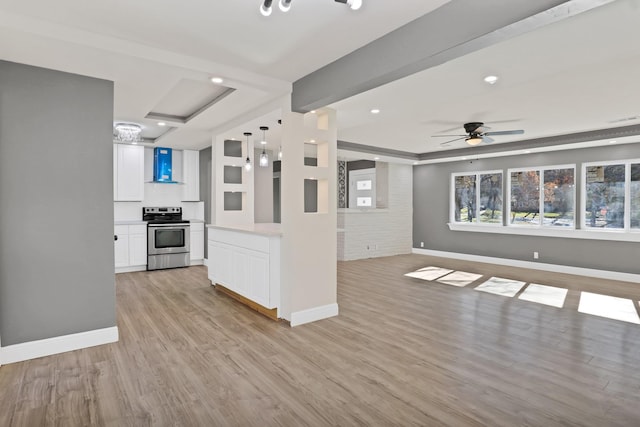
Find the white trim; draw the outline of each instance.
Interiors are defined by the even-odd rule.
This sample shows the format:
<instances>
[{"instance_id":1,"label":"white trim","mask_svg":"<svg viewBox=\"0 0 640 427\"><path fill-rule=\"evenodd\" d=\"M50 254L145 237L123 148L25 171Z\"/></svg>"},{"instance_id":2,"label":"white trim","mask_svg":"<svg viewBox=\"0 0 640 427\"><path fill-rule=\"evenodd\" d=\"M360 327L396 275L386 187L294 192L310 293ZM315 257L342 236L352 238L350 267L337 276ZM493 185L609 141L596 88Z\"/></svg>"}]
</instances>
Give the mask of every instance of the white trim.
<instances>
[{"instance_id":1,"label":"white trim","mask_svg":"<svg viewBox=\"0 0 640 427\"><path fill-rule=\"evenodd\" d=\"M543 227L533 226L529 228L522 226L507 227L496 225L492 226L486 225L451 223L447 223L448 226L451 231L460 231L502 234L521 235L549 237L569 238L593 240L628 241L629 242L640 242L640 232L609 229L605 230L603 229L593 230L575 229L571 227L557 227L547 226Z\"/></svg>"},{"instance_id":2,"label":"white trim","mask_svg":"<svg viewBox=\"0 0 640 427\"><path fill-rule=\"evenodd\" d=\"M203 265L204 265L204 259L197 259L193 260L190 260L190 266Z\"/></svg>"},{"instance_id":3,"label":"white trim","mask_svg":"<svg viewBox=\"0 0 640 427\"><path fill-rule=\"evenodd\" d=\"M459 253L413 248L411 253L431 256L456 259L470 261L525 268L554 272L593 277L606 279L640 283L640 274L635 274L612 271L585 268L568 266L553 264L540 263L502 258L481 256Z\"/></svg>"},{"instance_id":4,"label":"white trim","mask_svg":"<svg viewBox=\"0 0 640 427\"><path fill-rule=\"evenodd\" d=\"M146 271L147 267L146 265L142 265L140 266L115 267L115 272L116 274L121 273L135 272L142 271Z\"/></svg>"},{"instance_id":5,"label":"white trim","mask_svg":"<svg viewBox=\"0 0 640 427\"><path fill-rule=\"evenodd\" d=\"M293 327L332 317L337 316L339 311L337 302L335 303L291 313L290 325Z\"/></svg>"},{"instance_id":6,"label":"white trim","mask_svg":"<svg viewBox=\"0 0 640 427\"><path fill-rule=\"evenodd\" d=\"M56 337L6 346L7 347L0 347L0 365L5 364L18 362L56 354L110 343L117 342L119 338L118 327L113 327L100 329Z\"/></svg>"},{"instance_id":7,"label":"white trim","mask_svg":"<svg viewBox=\"0 0 640 427\"><path fill-rule=\"evenodd\" d=\"M208 267L209 266L209 262L208 258L204 258L203 263L203 265Z\"/></svg>"}]
</instances>

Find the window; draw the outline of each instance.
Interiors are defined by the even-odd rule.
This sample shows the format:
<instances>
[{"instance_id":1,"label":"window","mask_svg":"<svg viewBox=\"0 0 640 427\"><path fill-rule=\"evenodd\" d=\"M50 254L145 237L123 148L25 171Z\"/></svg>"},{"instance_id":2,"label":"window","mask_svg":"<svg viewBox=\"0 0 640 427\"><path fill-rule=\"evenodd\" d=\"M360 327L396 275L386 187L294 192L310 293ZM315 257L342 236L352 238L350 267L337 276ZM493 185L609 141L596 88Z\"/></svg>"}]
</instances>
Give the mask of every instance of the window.
<instances>
[{"instance_id":1,"label":"window","mask_svg":"<svg viewBox=\"0 0 640 427\"><path fill-rule=\"evenodd\" d=\"M452 174L453 183L452 186L453 195L452 212L452 222L463 223L498 224L502 225L502 214L503 210L502 201L502 172L482 172L471 174Z\"/></svg>"},{"instance_id":2,"label":"window","mask_svg":"<svg viewBox=\"0 0 640 427\"><path fill-rule=\"evenodd\" d=\"M517 226L532 226L575 227L575 166L558 166L509 170L509 224Z\"/></svg>"},{"instance_id":3,"label":"window","mask_svg":"<svg viewBox=\"0 0 640 427\"><path fill-rule=\"evenodd\" d=\"M618 161L614 162L588 163L584 165L584 173L585 179L583 203L583 224L586 229L615 229L619 230L634 229L640 229L640 161Z\"/></svg>"},{"instance_id":4,"label":"window","mask_svg":"<svg viewBox=\"0 0 640 427\"><path fill-rule=\"evenodd\" d=\"M630 228L635 229L640 229L640 163L634 163L636 164L631 164L630 179Z\"/></svg>"}]
</instances>

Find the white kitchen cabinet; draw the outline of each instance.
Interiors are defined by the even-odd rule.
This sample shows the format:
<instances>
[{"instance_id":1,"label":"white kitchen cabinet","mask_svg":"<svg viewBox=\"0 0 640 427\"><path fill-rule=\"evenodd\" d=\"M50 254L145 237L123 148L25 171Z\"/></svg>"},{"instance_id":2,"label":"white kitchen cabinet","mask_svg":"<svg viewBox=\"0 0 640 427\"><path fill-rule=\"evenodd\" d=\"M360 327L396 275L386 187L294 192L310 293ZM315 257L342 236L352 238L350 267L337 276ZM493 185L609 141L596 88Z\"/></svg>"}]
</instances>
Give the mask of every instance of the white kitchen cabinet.
<instances>
[{"instance_id":1,"label":"white kitchen cabinet","mask_svg":"<svg viewBox=\"0 0 640 427\"><path fill-rule=\"evenodd\" d=\"M232 227L208 226L209 231L208 244L208 278L215 284L219 284L232 291L268 309L280 308L280 231L272 224L253 224L246 227Z\"/></svg>"},{"instance_id":2,"label":"white kitchen cabinet","mask_svg":"<svg viewBox=\"0 0 640 427\"><path fill-rule=\"evenodd\" d=\"M114 227L114 263L116 268L129 266L129 244L128 225L118 225Z\"/></svg>"},{"instance_id":3,"label":"white kitchen cabinet","mask_svg":"<svg viewBox=\"0 0 640 427\"><path fill-rule=\"evenodd\" d=\"M129 225L129 266L139 266L147 264L147 225Z\"/></svg>"},{"instance_id":4,"label":"white kitchen cabinet","mask_svg":"<svg viewBox=\"0 0 640 427\"><path fill-rule=\"evenodd\" d=\"M184 150L182 154L182 176L183 188L182 201L200 201L199 186L199 152L191 150Z\"/></svg>"},{"instance_id":5,"label":"white kitchen cabinet","mask_svg":"<svg viewBox=\"0 0 640 427\"><path fill-rule=\"evenodd\" d=\"M140 224L132 224L128 225L124 224L122 225L115 225L114 230L114 235L118 237L114 242L114 261L116 273L123 272L146 270L147 258L147 226Z\"/></svg>"},{"instance_id":6,"label":"white kitchen cabinet","mask_svg":"<svg viewBox=\"0 0 640 427\"><path fill-rule=\"evenodd\" d=\"M114 144L114 201L142 201L144 198L144 147L136 145Z\"/></svg>"},{"instance_id":7,"label":"white kitchen cabinet","mask_svg":"<svg viewBox=\"0 0 640 427\"><path fill-rule=\"evenodd\" d=\"M204 223L191 222L190 227L190 259L193 264L197 264L202 262L204 258Z\"/></svg>"},{"instance_id":8,"label":"white kitchen cabinet","mask_svg":"<svg viewBox=\"0 0 640 427\"><path fill-rule=\"evenodd\" d=\"M233 289L233 278L232 259L233 255L231 246L209 240L208 247L208 258L209 256L208 275L209 279L214 283L218 283ZM211 260L216 260L212 264Z\"/></svg>"}]
</instances>

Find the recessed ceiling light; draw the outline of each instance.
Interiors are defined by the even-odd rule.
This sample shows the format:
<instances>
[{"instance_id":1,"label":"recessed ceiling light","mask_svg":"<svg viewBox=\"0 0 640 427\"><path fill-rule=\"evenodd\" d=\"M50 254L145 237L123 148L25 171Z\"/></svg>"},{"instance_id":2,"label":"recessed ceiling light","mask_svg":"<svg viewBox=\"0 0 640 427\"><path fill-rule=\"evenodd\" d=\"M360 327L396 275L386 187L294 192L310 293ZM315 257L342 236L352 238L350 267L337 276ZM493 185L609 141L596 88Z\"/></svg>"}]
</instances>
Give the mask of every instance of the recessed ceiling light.
<instances>
[{"instance_id":1,"label":"recessed ceiling light","mask_svg":"<svg viewBox=\"0 0 640 427\"><path fill-rule=\"evenodd\" d=\"M496 83L498 79L498 77L494 75L489 75L484 78L484 81L489 84L492 85Z\"/></svg>"},{"instance_id":2,"label":"recessed ceiling light","mask_svg":"<svg viewBox=\"0 0 640 427\"><path fill-rule=\"evenodd\" d=\"M380 158L378 157L374 157L374 160L380 160Z\"/></svg>"},{"instance_id":3,"label":"recessed ceiling light","mask_svg":"<svg viewBox=\"0 0 640 427\"><path fill-rule=\"evenodd\" d=\"M221 78L219 77L213 77L210 79L212 83L217 84L221 84L225 81Z\"/></svg>"},{"instance_id":4,"label":"recessed ceiling light","mask_svg":"<svg viewBox=\"0 0 640 427\"><path fill-rule=\"evenodd\" d=\"M316 114L316 110L311 110L310 113L312 114Z\"/></svg>"},{"instance_id":5,"label":"recessed ceiling light","mask_svg":"<svg viewBox=\"0 0 640 427\"><path fill-rule=\"evenodd\" d=\"M158 124L157 122L158 126L166 126L166 123L164 122L158 122Z\"/></svg>"},{"instance_id":6,"label":"recessed ceiling light","mask_svg":"<svg viewBox=\"0 0 640 427\"><path fill-rule=\"evenodd\" d=\"M618 141L614 140L612 140L608 142L610 143L608 144L614 144Z\"/></svg>"},{"instance_id":7,"label":"recessed ceiling light","mask_svg":"<svg viewBox=\"0 0 640 427\"><path fill-rule=\"evenodd\" d=\"M375 109L371 109L370 112L373 114L378 114L380 113L380 109L374 108Z\"/></svg>"},{"instance_id":8,"label":"recessed ceiling light","mask_svg":"<svg viewBox=\"0 0 640 427\"><path fill-rule=\"evenodd\" d=\"M523 153L528 154L532 153L531 152L530 150L527 150Z\"/></svg>"},{"instance_id":9,"label":"recessed ceiling light","mask_svg":"<svg viewBox=\"0 0 640 427\"><path fill-rule=\"evenodd\" d=\"M311 139L310 142L310 143L314 143L317 141L315 139Z\"/></svg>"},{"instance_id":10,"label":"recessed ceiling light","mask_svg":"<svg viewBox=\"0 0 640 427\"><path fill-rule=\"evenodd\" d=\"M416 165L420 162L416 161L412 163L414 164L415 165Z\"/></svg>"}]
</instances>

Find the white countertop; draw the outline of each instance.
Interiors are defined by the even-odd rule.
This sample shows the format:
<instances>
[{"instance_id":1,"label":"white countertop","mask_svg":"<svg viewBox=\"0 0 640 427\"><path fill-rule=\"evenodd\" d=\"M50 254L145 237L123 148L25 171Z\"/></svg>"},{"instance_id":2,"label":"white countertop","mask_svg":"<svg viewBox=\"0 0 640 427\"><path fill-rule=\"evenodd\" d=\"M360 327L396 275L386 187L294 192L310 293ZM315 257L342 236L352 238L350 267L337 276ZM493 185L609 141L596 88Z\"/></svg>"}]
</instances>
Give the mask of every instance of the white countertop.
<instances>
[{"instance_id":1,"label":"white countertop","mask_svg":"<svg viewBox=\"0 0 640 427\"><path fill-rule=\"evenodd\" d=\"M207 227L217 229L233 231L270 236L281 236L281 224L277 223L256 223L254 224L249 224L227 225L223 226L219 225L208 224Z\"/></svg>"},{"instance_id":2,"label":"white countertop","mask_svg":"<svg viewBox=\"0 0 640 427\"><path fill-rule=\"evenodd\" d=\"M116 225L147 225L147 221L137 220L115 220L114 223Z\"/></svg>"}]
</instances>

